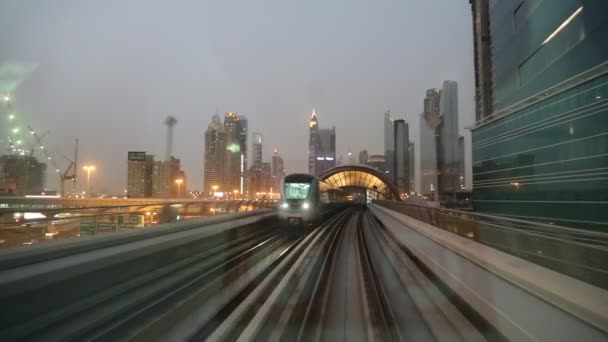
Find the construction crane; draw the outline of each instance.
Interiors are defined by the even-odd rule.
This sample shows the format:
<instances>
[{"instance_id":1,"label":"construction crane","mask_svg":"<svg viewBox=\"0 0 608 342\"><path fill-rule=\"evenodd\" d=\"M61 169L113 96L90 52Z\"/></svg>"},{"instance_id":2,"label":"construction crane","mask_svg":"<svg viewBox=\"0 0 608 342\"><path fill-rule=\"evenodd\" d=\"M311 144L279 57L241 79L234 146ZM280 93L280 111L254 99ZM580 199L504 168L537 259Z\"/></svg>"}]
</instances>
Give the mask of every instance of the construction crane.
<instances>
[{"instance_id":1,"label":"construction crane","mask_svg":"<svg viewBox=\"0 0 608 342\"><path fill-rule=\"evenodd\" d=\"M70 163L63 174L57 165L50 151L44 147L42 143L42 139L34 130L31 126L28 126L31 136L32 134L37 143L39 148L47 158L47 159L55 169L56 173L59 173L60 179L60 192L61 196L65 196L65 181L68 180L72 181L72 191L75 191L76 187L77 175L77 167L78 145L78 138L75 139L74 161L73 161L66 157L67 156L61 155Z\"/></svg>"},{"instance_id":2,"label":"construction crane","mask_svg":"<svg viewBox=\"0 0 608 342\"><path fill-rule=\"evenodd\" d=\"M62 154L61 155L69 164L64 173L60 175L60 192L62 196L65 194L65 181L68 180L72 181L72 192L76 191L77 174L78 166L77 168L78 146L78 138L75 138L74 160L70 160L69 158Z\"/></svg>"}]
</instances>

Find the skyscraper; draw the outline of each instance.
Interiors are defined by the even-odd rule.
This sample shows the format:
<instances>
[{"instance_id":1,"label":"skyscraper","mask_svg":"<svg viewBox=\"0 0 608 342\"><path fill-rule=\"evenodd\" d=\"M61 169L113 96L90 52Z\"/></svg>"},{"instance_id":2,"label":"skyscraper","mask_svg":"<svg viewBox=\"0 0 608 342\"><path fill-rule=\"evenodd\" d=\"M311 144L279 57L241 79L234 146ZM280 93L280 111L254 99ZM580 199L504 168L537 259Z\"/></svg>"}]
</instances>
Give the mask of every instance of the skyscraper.
<instances>
[{"instance_id":1,"label":"skyscraper","mask_svg":"<svg viewBox=\"0 0 608 342\"><path fill-rule=\"evenodd\" d=\"M313 111L309 125L309 172L313 175L318 176L330 169L336 166L336 140L335 127L328 129L323 129L319 128L318 119L314 110Z\"/></svg>"},{"instance_id":2,"label":"skyscraper","mask_svg":"<svg viewBox=\"0 0 608 342\"><path fill-rule=\"evenodd\" d=\"M393 120L395 141L394 150L394 164L393 168L396 179L395 184L399 190L400 194L409 194L410 179L409 172L409 126L403 119Z\"/></svg>"},{"instance_id":3,"label":"skyscraper","mask_svg":"<svg viewBox=\"0 0 608 342\"><path fill-rule=\"evenodd\" d=\"M315 165L316 155L319 143L319 139L318 132L319 131L318 120L314 108L309 123L309 142L308 165L308 173L314 175L315 173Z\"/></svg>"},{"instance_id":4,"label":"skyscraper","mask_svg":"<svg viewBox=\"0 0 608 342\"><path fill-rule=\"evenodd\" d=\"M155 156L147 154L144 152L138 152L130 151L128 152L127 178L127 196L130 198L147 198L152 196L152 176L154 157Z\"/></svg>"},{"instance_id":5,"label":"skyscraper","mask_svg":"<svg viewBox=\"0 0 608 342\"><path fill-rule=\"evenodd\" d=\"M608 230L608 184L598 170L605 170L608 160L608 46L606 39L608 31L608 2L602 0L564 1L471 0L473 16L477 101L477 121L472 131L473 184L473 207L478 211L602 231ZM505 29L504 23L509 23L512 29Z\"/></svg>"},{"instance_id":6,"label":"skyscraper","mask_svg":"<svg viewBox=\"0 0 608 342\"><path fill-rule=\"evenodd\" d=\"M238 138L240 149L239 172L239 191L242 196L245 192L247 187L246 181L247 177L246 176L248 165L247 145L248 141L248 119L244 116L240 116L237 125Z\"/></svg>"},{"instance_id":7,"label":"skyscraper","mask_svg":"<svg viewBox=\"0 0 608 342\"><path fill-rule=\"evenodd\" d=\"M491 53L492 35L490 34L489 15L489 5L488 0L469 0L472 6L473 29L474 43L475 86L476 114L476 122L492 114L493 92L494 88L492 84L492 62ZM528 2L524 7L522 2L514 13L519 13L519 19L525 13L533 9L529 6L534 6L535 2ZM507 2L513 4L512 0Z\"/></svg>"},{"instance_id":8,"label":"skyscraper","mask_svg":"<svg viewBox=\"0 0 608 342\"><path fill-rule=\"evenodd\" d=\"M366 150L361 150L359 153L359 159L358 157L359 164L364 165L368 164L367 163L368 155L368 151Z\"/></svg>"},{"instance_id":9,"label":"skyscraper","mask_svg":"<svg viewBox=\"0 0 608 342\"><path fill-rule=\"evenodd\" d=\"M180 160L171 156L171 161L152 161L152 175L151 180L152 186L151 193L152 197L159 198L175 198L177 195L177 186L175 182L182 174L180 167Z\"/></svg>"},{"instance_id":10,"label":"skyscraper","mask_svg":"<svg viewBox=\"0 0 608 342\"><path fill-rule=\"evenodd\" d=\"M394 147L395 145L394 120L391 116L390 110L384 113L384 143L385 165L385 174L394 184L398 184L394 170L394 153L395 155Z\"/></svg>"},{"instance_id":11,"label":"skyscraper","mask_svg":"<svg viewBox=\"0 0 608 342\"><path fill-rule=\"evenodd\" d=\"M225 174L225 178L223 184L223 190L231 193L235 190L239 190L241 181L241 149L240 151L241 143L241 139L238 127L239 118L237 114L230 112L225 114L224 121L224 132L226 141Z\"/></svg>"},{"instance_id":12,"label":"skyscraper","mask_svg":"<svg viewBox=\"0 0 608 342\"><path fill-rule=\"evenodd\" d=\"M261 169L262 165L262 133L256 130L253 134L253 164L252 166L256 169Z\"/></svg>"},{"instance_id":13,"label":"skyscraper","mask_svg":"<svg viewBox=\"0 0 608 342\"><path fill-rule=\"evenodd\" d=\"M436 88L431 88L426 91L426 96L423 102L423 113L432 113L438 116L440 111L441 90ZM435 124L431 126L436 126L439 124Z\"/></svg>"},{"instance_id":14,"label":"skyscraper","mask_svg":"<svg viewBox=\"0 0 608 342\"><path fill-rule=\"evenodd\" d=\"M461 161L459 165L458 175L459 181L459 189L465 189L465 157L464 159L465 153L465 143L464 136L459 136L458 141L458 153L461 159Z\"/></svg>"},{"instance_id":15,"label":"skyscraper","mask_svg":"<svg viewBox=\"0 0 608 342\"><path fill-rule=\"evenodd\" d=\"M435 196L438 184L438 165L437 154L439 130L441 123L440 113L439 109L441 96L441 90L433 88L426 91L426 96L424 100L424 111L420 116L420 181L420 187L419 192L424 195L429 196L436 200Z\"/></svg>"},{"instance_id":16,"label":"skyscraper","mask_svg":"<svg viewBox=\"0 0 608 342\"><path fill-rule=\"evenodd\" d=\"M409 152L409 169L410 187L409 185L410 190L415 192L417 191L415 178L415 171L416 173L415 164L415 142L410 140L409 145L408 154Z\"/></svg>"},{"instance_id":17,"label":"skyscraper","mask_svg":"<svg viewBox=\"0 0 608 342\"><path fill-rule=\"evenodd\" d=\"M253 197L256 193L263 192L264 183L263 179L262 170L262 152L263 144L262 133L256 130L253 134L253 142L252 146L253 154L253 163L249 170L248 175L248 189L249 195Z\"/></svg>"},{"instance_id":18,"label":"skyscraper","mask_svg":"<svg viewBox=\"0 0 608 342\"><path fill-rule=\"evenodd\" d=\"M262 197L270 197L267 195L271 192L272 184L272 167L271 162L264 161L266 162L262 162L261 179L261 192L267 194Z\"/></svg>"},{"instance_id":19,"label":"skyscraper","mask_svg":"<svg viewBox=\"0 0 608 342\"><path fill-rule=\"evenodd\" d=\"M446 80L443 84L440 101L440 110L441 124L439 130L439 149L438 158L439 180L439 193L448 194L460 189L459 182L461 164L464 162L459 145L458 101L457 82Z\"/></svg>"},{"instance_id":20,"label":"skyscraper","mask_svg":"<svg viewBox=\"0 0 608 342\"><path fill-rule=\"evenodd\" d=\"M281 186L283 179L285 176L284 160L279 154L277 149L275 149L272 156L272 170L271 174L272 178L272 193L281 193Z\"/></svg>"},{"instance_id":21,"label":"skyscraper","mask_svg":"<svg viewBox=\"0 0 608 342\"><path fill-rule=\"evenodd\" d=\"M204 173L203 192L206 196L212 195L215 186L218 190L227 191L224 187L225 161L226 151L226 140L224 131L224 127L219 116L215 114L205 133Z\"/></svg>"},{"instance_id":22,"label":"skyscraper","mask_svg":"<svg viewBox=\"0 0 608 342\"><path fill-rule=\"evenodd\" d=\"M328 170L336 166L336 139L335 126L330 129L319 129L318 133L319 139L318 137L319 143L315 155L315 175L319 176Z\"/></svg>"}]
</instances>

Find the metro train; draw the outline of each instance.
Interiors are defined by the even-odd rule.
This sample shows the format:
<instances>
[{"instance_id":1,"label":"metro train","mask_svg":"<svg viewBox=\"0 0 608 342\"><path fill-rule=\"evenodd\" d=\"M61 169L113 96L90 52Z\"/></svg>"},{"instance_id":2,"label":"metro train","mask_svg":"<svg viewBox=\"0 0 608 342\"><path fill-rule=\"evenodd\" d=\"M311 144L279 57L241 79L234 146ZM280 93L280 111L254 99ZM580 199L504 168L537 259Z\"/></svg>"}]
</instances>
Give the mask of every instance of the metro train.
<instances>
[{"instance_id":1,"label":"metro train","mask_svg":"<svg viewBox=\"0 0 608 342\"><path fill-rule=\"evenodd\" d=\"M313 223L321 219L323 215L336 208L335 204L346 202L346 196L342 189L334 187L314 176L307 174L290 174L284 178L281 196L282 200L279 206L279 219L292 223L301 224Z\"/></svg>"}]
</instances>

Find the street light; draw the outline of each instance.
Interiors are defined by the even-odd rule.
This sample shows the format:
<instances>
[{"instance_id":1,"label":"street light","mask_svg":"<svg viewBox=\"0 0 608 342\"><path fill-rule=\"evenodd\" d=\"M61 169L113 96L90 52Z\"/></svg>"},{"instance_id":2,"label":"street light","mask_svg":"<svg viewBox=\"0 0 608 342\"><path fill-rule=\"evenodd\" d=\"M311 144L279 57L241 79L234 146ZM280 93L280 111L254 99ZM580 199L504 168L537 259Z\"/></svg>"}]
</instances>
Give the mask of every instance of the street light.
<instances>
[{"instance_id":1,"label":"street light","mask_svg":"<svg viewBox=\"0 0 608 342\"><path fill-rule=\"evenodd\" d=\"M95 166L91 165L85 165L87 166L83 166L83 168L87 173L87 186L89 194L89 196L90 196L92 192L91 177L91 171L93 171L96 169Z\"/></svg>"},{"instance_id":2,"label":"street light","mask_svg":"<svg viewBox=\"0 0 608 342\"><path fill-rule=\"evenodd\" d=\"M237 199L237 196L239 192L239 190L233 190L234 198L235 199Z\"/></svg>"},{"instance_id":3,"label":"street light","mask_svg":"<svg viewBox=\"0 0 608 342\"><path fill-rule=\"evenodd\" d=\"M180 196L180 192L181 184L183 183L183 179L176 179L175 182L177 185L177 197L180 198L181 198Z\"/></svg>"}]
</instances>

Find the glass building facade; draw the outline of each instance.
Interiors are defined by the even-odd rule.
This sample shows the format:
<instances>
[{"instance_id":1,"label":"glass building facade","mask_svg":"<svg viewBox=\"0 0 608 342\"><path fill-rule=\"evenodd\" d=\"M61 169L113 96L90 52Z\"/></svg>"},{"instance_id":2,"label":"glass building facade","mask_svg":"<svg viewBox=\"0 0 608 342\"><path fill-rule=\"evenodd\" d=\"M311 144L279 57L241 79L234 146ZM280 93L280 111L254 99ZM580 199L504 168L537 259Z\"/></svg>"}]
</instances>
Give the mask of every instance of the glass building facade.
<instances>
[{"instance_id":1,"label":"glass building facade","mask_svg":"<svg viewBox=\"0 0 608 342\"><path fill-rule=\"evenodd\" d=\"M478 64L492 65L491 85L493 89L491 110L483 112L472 132L473 179L474 183L473 199L475 210L567 226L608 231L608 0L562 0L558 1L518 0L489 1L482 7L479 0L472 2L474 19L484 16L489 25L491 56L482 63L477 63L477 74L483 72Z\"/></svg>"},{"instance_id":2,"label":"glass building facade","mask_svg":"<svg viewBox=\"0 0 608 342\"><path fill-rule=\"evenodd\" d=\"M459 177L463 175L460 173L464 158L463 152L460 147L459 136L458 89L456 81L445 80L443 83L440 101L440 112L441 124L439 128L438 171L439 169L439 194L452 194L460 189Z\"/></svg>"}]
</instances>

